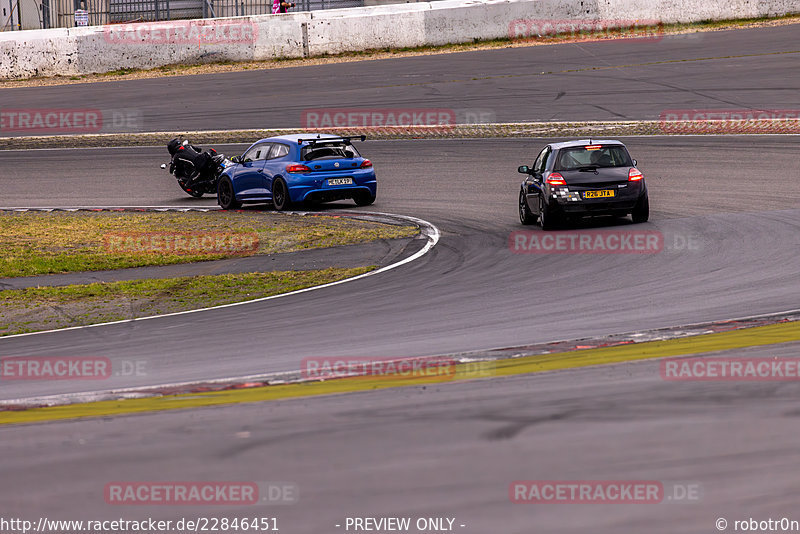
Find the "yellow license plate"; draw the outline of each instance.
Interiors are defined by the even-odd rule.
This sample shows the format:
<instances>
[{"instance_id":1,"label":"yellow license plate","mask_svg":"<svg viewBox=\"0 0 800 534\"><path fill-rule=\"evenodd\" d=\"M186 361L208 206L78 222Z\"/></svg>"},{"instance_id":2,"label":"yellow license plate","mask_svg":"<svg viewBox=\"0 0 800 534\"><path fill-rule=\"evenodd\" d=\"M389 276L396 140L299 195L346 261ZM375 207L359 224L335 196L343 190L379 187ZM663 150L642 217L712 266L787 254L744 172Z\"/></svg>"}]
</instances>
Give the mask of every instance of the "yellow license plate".
<instances>
[{"instance_id":1,"label":"yellow license plate","mask_svg":"<svg viewBox=\"0 0 800 534\"><path fill-rule=\"evenodd\" d=\"M587 198L592 198L615 197L615 190L597 190L595 191L584 191L584 198L589 199Z\"/></svg>"}]
</instances>

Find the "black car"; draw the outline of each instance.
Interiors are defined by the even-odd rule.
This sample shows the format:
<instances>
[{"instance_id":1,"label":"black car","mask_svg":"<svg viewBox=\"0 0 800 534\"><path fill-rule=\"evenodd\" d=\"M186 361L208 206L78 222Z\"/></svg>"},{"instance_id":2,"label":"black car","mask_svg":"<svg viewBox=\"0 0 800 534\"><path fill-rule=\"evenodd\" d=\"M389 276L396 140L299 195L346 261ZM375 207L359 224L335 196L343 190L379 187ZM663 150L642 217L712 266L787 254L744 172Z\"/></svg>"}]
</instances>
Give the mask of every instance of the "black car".
<instances>
[{"instance_id":1,"label":"black car","mask_svg":"<svg viewBox=\"0 0 800 534\"><path fill-rule=\"evenodd\" d=\"M567 218L600 215L626 216L630 214L634 223L646 222L649 217L649 203L647 189L643 174L636 167L637 162L631 158L624 144L615 140L576 140L549 144L540 152L532 167L520 166L518 172L528 175L522 184L519 196L519 217L522 224L532 224L539 220L543 229L552 229Z\"/></svg>"}]
</instances>

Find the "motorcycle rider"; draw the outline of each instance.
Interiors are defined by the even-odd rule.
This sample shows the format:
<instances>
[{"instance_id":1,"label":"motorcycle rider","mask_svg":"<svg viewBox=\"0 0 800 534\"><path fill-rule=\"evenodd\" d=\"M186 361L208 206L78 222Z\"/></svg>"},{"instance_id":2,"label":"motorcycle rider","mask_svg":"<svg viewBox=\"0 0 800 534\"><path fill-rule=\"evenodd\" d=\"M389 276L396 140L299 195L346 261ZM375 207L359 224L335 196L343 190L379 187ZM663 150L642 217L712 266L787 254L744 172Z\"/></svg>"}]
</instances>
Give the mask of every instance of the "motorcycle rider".
<instances>
[{"instance_id":1,"label":"motorcycle rider","mask_svg":"<svg viewBox=\"0 0 800 534\"><path fill-rule=\"evenodd\" d=\"M216 152L212 155L205 152L199 147L189 144L188 141L181 142L179 138L175 138L169 142L167 147L172 158L169 171L177 177L181 176L185 178L187 187L191 187L200 177L212 162L213 156Z\"/></svg>"}]
</instances>

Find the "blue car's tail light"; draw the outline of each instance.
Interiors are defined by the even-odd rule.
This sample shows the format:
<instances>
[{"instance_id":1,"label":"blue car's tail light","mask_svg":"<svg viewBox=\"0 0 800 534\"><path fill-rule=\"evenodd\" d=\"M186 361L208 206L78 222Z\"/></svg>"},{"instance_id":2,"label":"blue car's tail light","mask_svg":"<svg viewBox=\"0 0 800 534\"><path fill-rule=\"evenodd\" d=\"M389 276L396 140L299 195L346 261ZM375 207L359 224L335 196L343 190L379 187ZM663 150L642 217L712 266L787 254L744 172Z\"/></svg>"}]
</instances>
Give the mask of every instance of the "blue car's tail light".
<instances>
[{"instance_id":1,"label":"blue car's tail light","mask_svg":"<svg viewBox=\"0 0 800 534\"><path fill-rule=\"evenodd\" d=\"M286 171L289 173L304 173L311 172L310 168L304 165L298 164L294 164L286 166Z\"/></svg>"}]
</instances>

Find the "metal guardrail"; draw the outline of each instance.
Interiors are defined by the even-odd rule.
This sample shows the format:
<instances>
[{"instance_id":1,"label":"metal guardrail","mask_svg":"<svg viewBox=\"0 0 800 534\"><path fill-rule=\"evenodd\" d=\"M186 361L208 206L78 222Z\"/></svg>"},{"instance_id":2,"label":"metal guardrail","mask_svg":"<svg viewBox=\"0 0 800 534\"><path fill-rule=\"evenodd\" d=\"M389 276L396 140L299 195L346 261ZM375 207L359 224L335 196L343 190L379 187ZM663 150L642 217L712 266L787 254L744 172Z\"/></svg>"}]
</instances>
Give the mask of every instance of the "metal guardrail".
<instances>
[{"instance_id":1,"label":"metal guardrail","mask_svg":"<svg viewBox=\"0 0 800 534\"><path fill-rule=\"evenodd\" d=\"M0 31L8 31L21 29L20 2L19 0L6 0L0 3Z\"/></svg>"}]
</instances>

